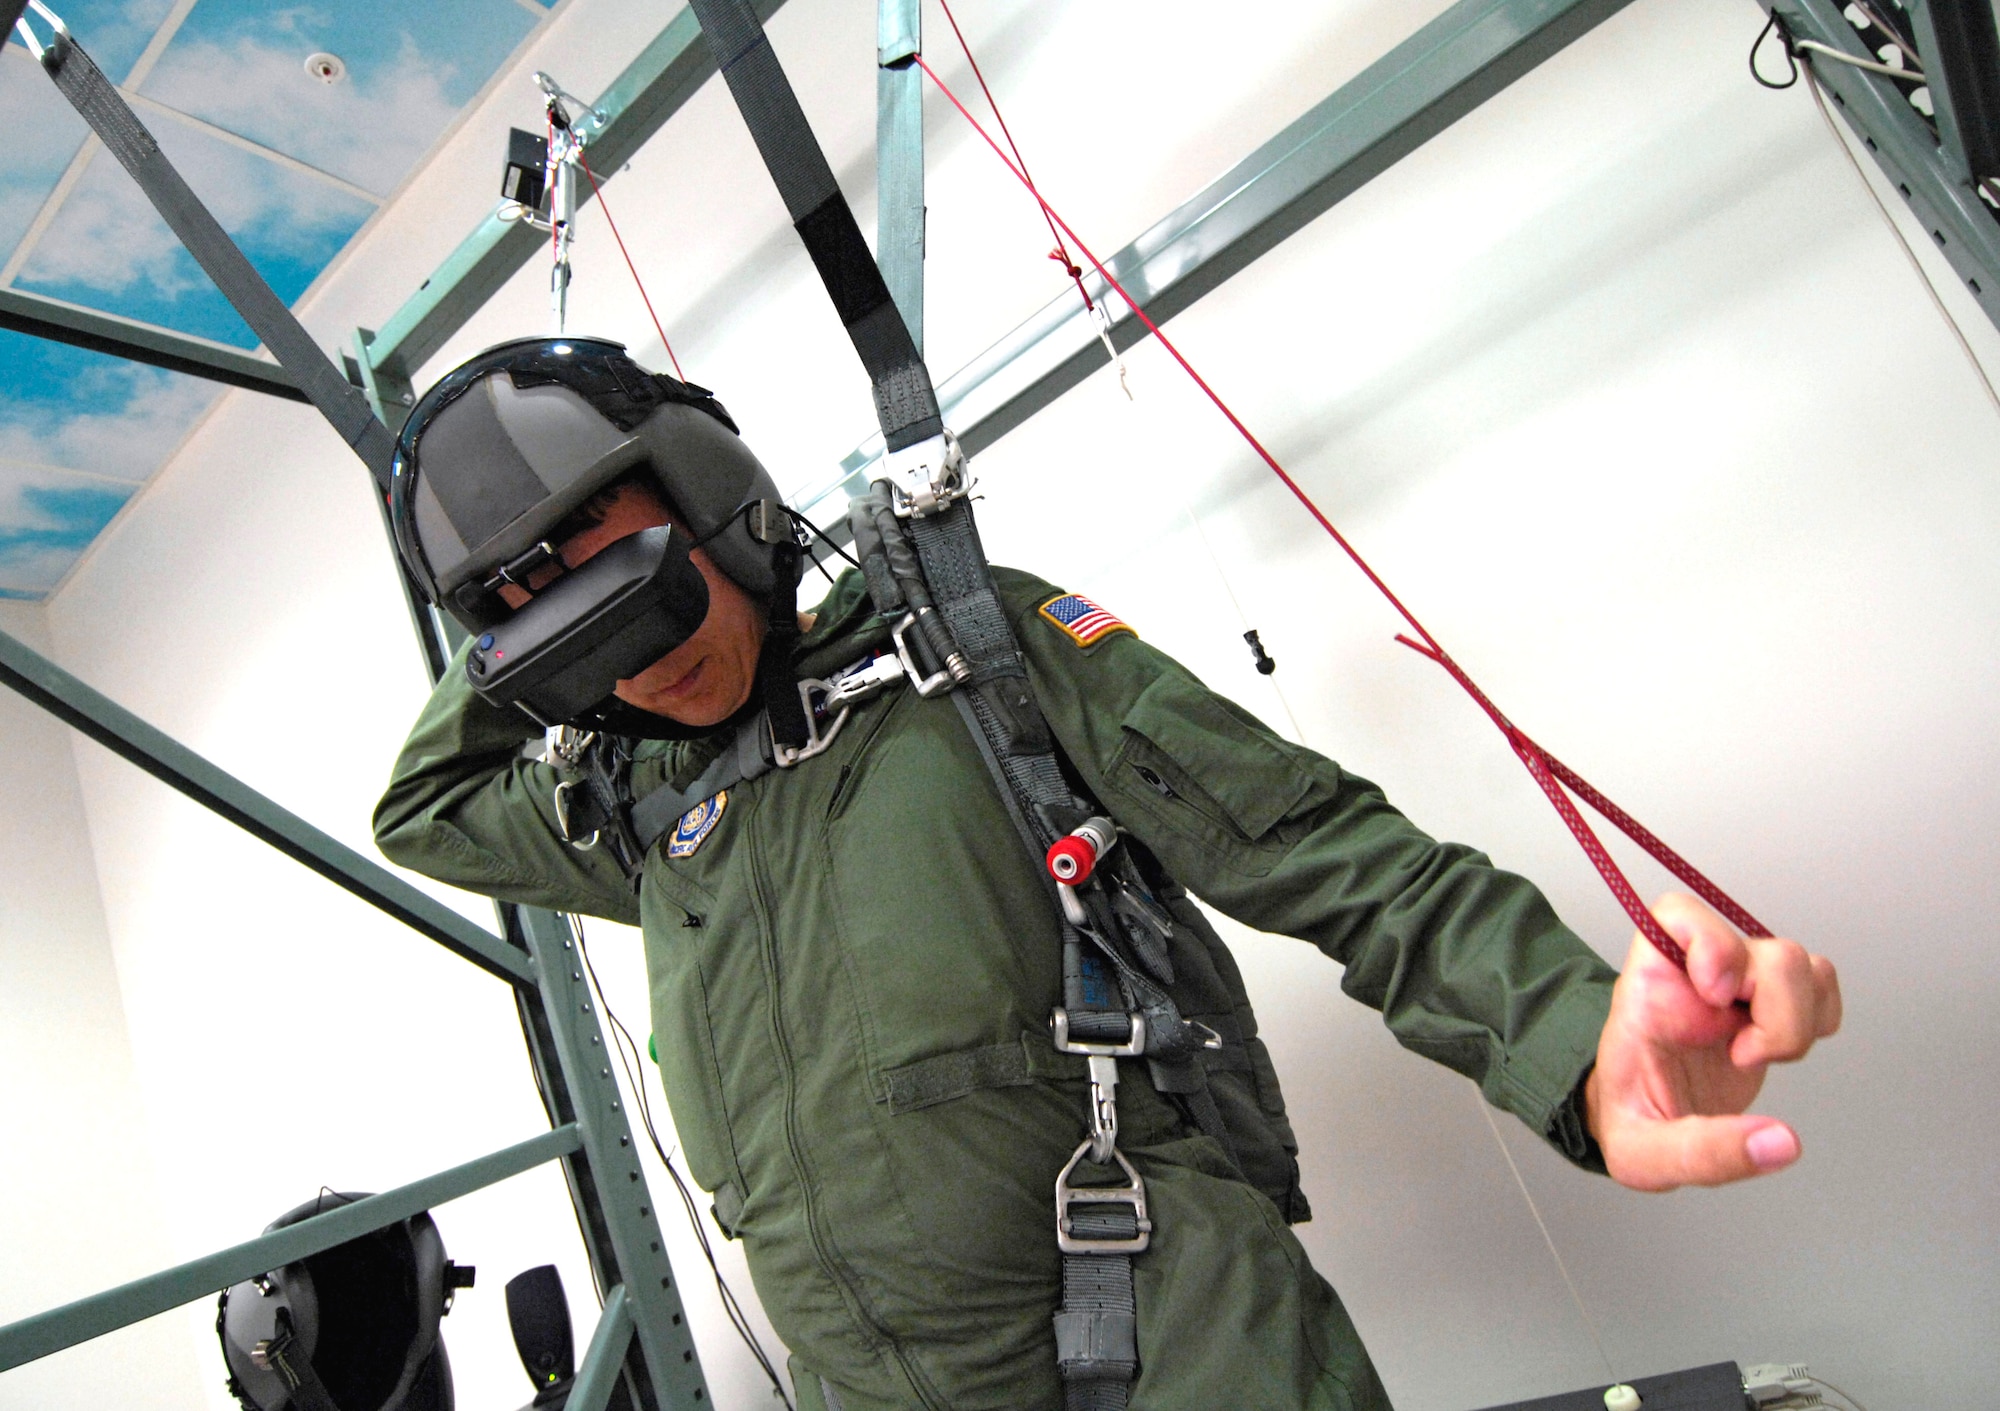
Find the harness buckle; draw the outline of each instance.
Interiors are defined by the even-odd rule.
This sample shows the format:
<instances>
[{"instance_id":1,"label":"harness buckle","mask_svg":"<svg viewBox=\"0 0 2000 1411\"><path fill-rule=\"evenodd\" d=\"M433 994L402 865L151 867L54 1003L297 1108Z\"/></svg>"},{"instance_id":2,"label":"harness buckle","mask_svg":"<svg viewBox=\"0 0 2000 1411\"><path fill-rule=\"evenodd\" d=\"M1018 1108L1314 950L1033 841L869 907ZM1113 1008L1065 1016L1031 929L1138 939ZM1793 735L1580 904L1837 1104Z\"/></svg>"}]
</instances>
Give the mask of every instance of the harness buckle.
<instances>
[{"instance_id":1,"label":"harness buckle","mask_svg":"<svg viewBox=\"0 0 2000 1411\"><path fill-rule=\"evenodd\" d=\"M843 704L829 726L822 729L819 714L833 702L835 688L824 680L806 679L797 684L804 710L808 734L807 744L795 748L772 741L772 761L780 768L790 768L823 752L830 747L851 714L851 706Z\"/></svg>"},{"instance_id":2,"label":"harness buckle","mask_svg":"<svg viewBox=\"0 0 2000 1411\"><path fill-rule=\"evenodd\" d=\"M924 676L907 642L907 634L917 621L917 615L913 612L906 615L891 631L892 640L905 674L920 697L928 698L952 687L955 677L949 666L928 677Z\"/></svg>"},{"instance_id":3,"label":"harness buckle","mask_svg":"<svg viewBox=\"0 0 2000 1411\"><path fill-rule=\"evenodd\" d=\"M1122 1170L1127 1184L1106 1186L1073 1186L1069 1178L1092 1151L1093 1141L1089 1139L1080 1144L1055 1181L1057 1241L1061 1253L1137 1255L1148 1247L1153 1226L1148 1216L1143 1180L1125 1156L1114 1149L1108 1155ZM1073 1205L1130 1205L1133 1210L1136 1233L1130 1238L1081 1237L1074 1233Z\"/></svg>"},{"instance_id":4,"label":"harness buckle","mask_svg":"<svg viewBox=\"0 0 2000 1411\"><path fill-rule=\"evenodd\" d=\"M1070 1038L1069 1013L1065 1007L1058 1006L1052 1010L1050 1022L1054 1045L1058 1051L1107 1058L1144 1056L1147 1031L1143 1013L1135 1011L1129 1014L1130 1036L1126 1042L1117 1044L1075 1041Z\"/></svg>"},{"instance_id":5,"label":"harness buckle","mask_svg":"<svg viewBox=\"0 0 2000 1411\"><path fill-rule=\"evenodd\" d=\"M945 431L914 445L885 453L885 479L890 487L893 513L899 518L924 517L942 510L965 495L970 487L966 471L966 460L953 433Z\"/></svg>"}]
</instances>

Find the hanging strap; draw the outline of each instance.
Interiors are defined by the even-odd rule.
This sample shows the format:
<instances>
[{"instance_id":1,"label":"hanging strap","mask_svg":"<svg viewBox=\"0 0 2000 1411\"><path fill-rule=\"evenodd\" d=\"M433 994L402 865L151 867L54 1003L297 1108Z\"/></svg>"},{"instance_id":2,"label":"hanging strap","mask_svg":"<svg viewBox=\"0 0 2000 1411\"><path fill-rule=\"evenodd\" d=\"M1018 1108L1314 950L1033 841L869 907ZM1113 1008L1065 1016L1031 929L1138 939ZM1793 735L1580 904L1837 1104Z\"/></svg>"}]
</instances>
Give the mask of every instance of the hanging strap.
<instances>
[{"instance_id":1,"label":"hanging strap","mask_svg":"<svg viewBox=\"0 0 2000 1411\"><path fill-rule=\"evenodd\" d=\"M54 39L38 56L64 96L136 182L153 206L235 309L298 384L303 393L361 459L384 492L389 486L395 438L372 412L364 396L336 368L180 176L155 139L89 57L57 20Z\"/></svg>"},{"instance_id":2,"label":"hanging strap","mask_svg":"<svg viewBox=\"0 0 2000 1411\"><path fill-rule=\"evenodd\" d=\"M690 0L710 49L800 236L870 377L879 421L889 450L899 451L942 434L943 426L929 374L754 10L746 0Z\"/></svg>"}]
</instances>

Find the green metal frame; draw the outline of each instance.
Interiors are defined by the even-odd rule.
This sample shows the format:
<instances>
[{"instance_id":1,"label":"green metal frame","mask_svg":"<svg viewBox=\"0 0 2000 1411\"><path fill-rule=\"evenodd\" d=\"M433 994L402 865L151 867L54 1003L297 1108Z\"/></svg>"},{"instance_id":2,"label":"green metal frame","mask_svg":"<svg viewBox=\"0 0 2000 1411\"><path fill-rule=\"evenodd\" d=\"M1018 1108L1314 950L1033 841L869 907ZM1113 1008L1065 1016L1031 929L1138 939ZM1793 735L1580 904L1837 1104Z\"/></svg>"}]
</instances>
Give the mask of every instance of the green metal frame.
<instances>
[{"instance_id":1,"label":"green metal frame","mask_svg":"<svg viewBox=\"0 0 2000 1411\"><path fill-rule=\"evenodd\" d=\"M1472 110L1625 7L1631 0L1460 0L1104 262L1158 323L1177 314ZM1063 293L937 386L943 414L968 453L976 453L1036 414L1108 362L1095 325L1073 292ZM844 501L867 487L883 451L878 434L844 457L836 474L799 495L800 510L818 523L841 523ZM1113 338L1122 350L1146 335L1143 326L1112 296ZM1094 299L1105 294L1101 279L1085 275Z\"/></svg>"},{"instance_id":2,"label":"green metal frame","mask_svg":"<svg viewBox=\"0 0 2000 1411\"><path fill-rule=\"evenodd\" d=\"M924 76L914 61L922 49L920 0L878 0L878 89L877 156L878 211L877 262L920 355L924 340L925 185L922 104Z\"/></svg>"},{"instance_id":3,"label":"green metal frame","mask_svg":"<svg viewBox=\"0 0 2000 1411\"><path fill-rule=\"evenodd\" d=\"M1949 6L1958 24L1940 28L1933 12L1947 9L1936 0L1904 0L1918 30L1916 38L1938 119L1935 130L1908 102L1909 84L1835 61L1823 63L1805 55L1839 113L1891 181L1987 317L2000 327L2000 215L1977 194L1974 177L2000 178L2000 171L1971 171L1969 153L1993 153L1992 112L1982 100L2000 80L1992 70L1993 15L1985 0L1973 0L1983 14L1984 61L1977 50L1955 50L1950 45L1982 30L1978 11ZM1815 40L1862 59L1875 59L1843 15L1841 0L1759 0L1766 10L1778 16L1796 39ZM1986 65L1983 84L1964 75L1966 64ZM1955 71L1962 87L1952 86Z\"/></svg>"},{"instance_id":4,"label":"green metal frame","mask_svg":"<svg viewBox=\"0 0 2000 1411\"><path fill-rule=\"evenodd\" d=\"M152 325L19 290L0 288L0 327L291 400L308 401L295 378L280 365L240 350L179 334Z\"/></svg>"},{"instance_id":5,"label":"green metal frame","mask_svg":"<svg viewBox=\"0 0 2000 1411\"><path fill-rule=\"evenodd\" d=\"M0 1328L0 1372L158 1314L336 1246L577 1151L581 1142L576 1126L565 1126L410 1184L327 1211L283 1229Z\"/></svg>"},{"instance_id":6,"label":"green metal frame","mask_svg":"<svg viewBox=\"0 0 2000 1411\"><path fill-rule=\"evenodd\" d=\"M704 1401L702 1376L593 1004L568 920L550 913L503 906L504 939L482 929L237 780L10 636L0 632L0 682L206 807L512 986L552 1131L506 1150L264 1237L0 1328L0 1371L79 1343L512 1176L551 1159L561 1159L596 1280L607 1301L616 1295L627 1337L613 1340L639 1407L690 1411Z\"/></svg>"}]
</instances>

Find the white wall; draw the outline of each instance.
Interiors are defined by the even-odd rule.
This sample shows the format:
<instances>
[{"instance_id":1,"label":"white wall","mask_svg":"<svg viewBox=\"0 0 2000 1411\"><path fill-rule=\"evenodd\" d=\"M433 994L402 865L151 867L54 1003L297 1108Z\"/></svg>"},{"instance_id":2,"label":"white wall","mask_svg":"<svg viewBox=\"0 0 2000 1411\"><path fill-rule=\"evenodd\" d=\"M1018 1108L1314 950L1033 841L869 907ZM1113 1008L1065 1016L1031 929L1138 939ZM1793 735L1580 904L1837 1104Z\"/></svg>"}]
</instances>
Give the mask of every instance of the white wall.
<instances>
[{"instance_id":1,"label":"white wall","mask_svg":"<svg viewBox=\"0 0 2000 1411\"><path fill-rule=\"evenodd\" d=\"M0 1325L147 1273L167 1262L163 1215L97 882L83 804L63 725L10 690L0 694L0 859L0 1132L0 1251ZM57 1354L0 1378L0 1407L114 1405L165 1411L194 1403L205 1373L175 1319L160 1318L123 1330L98 1344ZM24 603L0 603L0 630L43 653L49 649L43 611ZM142 1382L130 1375L136 1365L151 1369Z\"/></svg>"},{"instance_id":2,"label":"white wall","mask_svg":"<svg viewBox=\"0 0 2000 1411\"><path fill-rule=\"evenodd\" d=\"M1645 1199L1572 1174L1518 1129L1507 1134L1623 1376L1731 1358L1804 1359L1872 1404L1974 1408L2000 1371L1996 1303L1993 977L1996 637L1996 414L1805 95L1755 89L1741 63L1763 16L1749 0L1641 0L1177 320L1173 334L1506 711L1773 923L1835 957L1848 989L1849 1029L1767 1093L1807 1142L1798 1169L1743 1188ZM540 1123L503 991L88 747L78 761L172 1258L238 1239L319 1185L389 1185L518 1138ZM990 551L1091 593L1267 719L1286 721L1172 492L1193 499L1308 741L1380 782L1419 820L1541 880L1570 922L1616 959L1630 930L1507 750L1440 672L1392 643L1393 617L1150 346L1132 354L1133 407L1103 374L980 458ZM56 647L78 673L336 834L355 842L422 683L364 479L309 412L233 393L49 608ZM1601 1381L1599 1363L1464 1084L1400 1052L1309 948L1245 935L1242 950L1305 1144L1310 1250L1342 1292L1405 1411L1447 1411ZM993 3L962 15L1045 191L1099 249L1113 249L1443 7L1372 0L1272 9L1256 49L1217 55L1213 6L1097 2L1064 8ZM871 426L865 386L720 87L711 84L609 191L688 375L718 389L784 483L812 483ZM946 109L932 104L930 347L944 375L1061 289L1033 208ZM507 81L306 305L324 340L386 316L486 209L501 129L534 115L526 79ZM560 1253L577 1303L585 1286L554 1177L472 1197L439 1214L452 1253L483 1270L447 1326L467 1407L517 1400L497 1285L517 1269ZM872 7L859 0L791 0L771 31L858 211L871 210ZM594 93L652 33L658 6L575 0L528 66ZM608 331L664 365L607 239L586 214L572 329ZM675 1250L719 1407L765 1404L682 1247ZM544 324L545 270L526 268L430 369ZM644 1015L630 936L600 927L598 953L621 1009ZM2000 338L1974 309L1957 310L1977 348L2000 368ZM212 1335L189 1313L187 1345L211 1360Z\"/></svg>"}]
</instances>

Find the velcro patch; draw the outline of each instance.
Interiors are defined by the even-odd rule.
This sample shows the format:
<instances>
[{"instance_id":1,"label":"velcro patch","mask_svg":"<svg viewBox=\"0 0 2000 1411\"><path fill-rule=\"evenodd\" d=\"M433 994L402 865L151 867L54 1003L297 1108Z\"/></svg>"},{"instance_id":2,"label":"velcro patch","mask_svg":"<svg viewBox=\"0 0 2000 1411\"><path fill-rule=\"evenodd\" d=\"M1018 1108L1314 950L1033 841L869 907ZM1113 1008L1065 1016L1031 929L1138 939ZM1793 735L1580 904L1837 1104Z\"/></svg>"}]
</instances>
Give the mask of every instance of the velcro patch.
<instances>
[{"instance_id":1,"label":"velcro patch","mask_svg":"<svg viewBox=\"0 0 2000 1411\"><path fill-rule=\"evenodd\" d=\"M1088 598L1073 594L1066 594L1054 598L1040 607L1039 615L1063 632L1079 647L1088 647L1109 635L1120 631L1137 634L1130 626Z\"/></svg>"},{"instance_id":2,"label":"velcro patch","mask_svg":"<svg viewBox=\"0 0 2000 1411\"><path fill-rule=\"evenodd\" d=\"M681 817L667 848L667 856L675 858L685 858L695 853L716 826L727 804L727 791L723 790L692 808Z\"/></svg>"}]
</instances>

